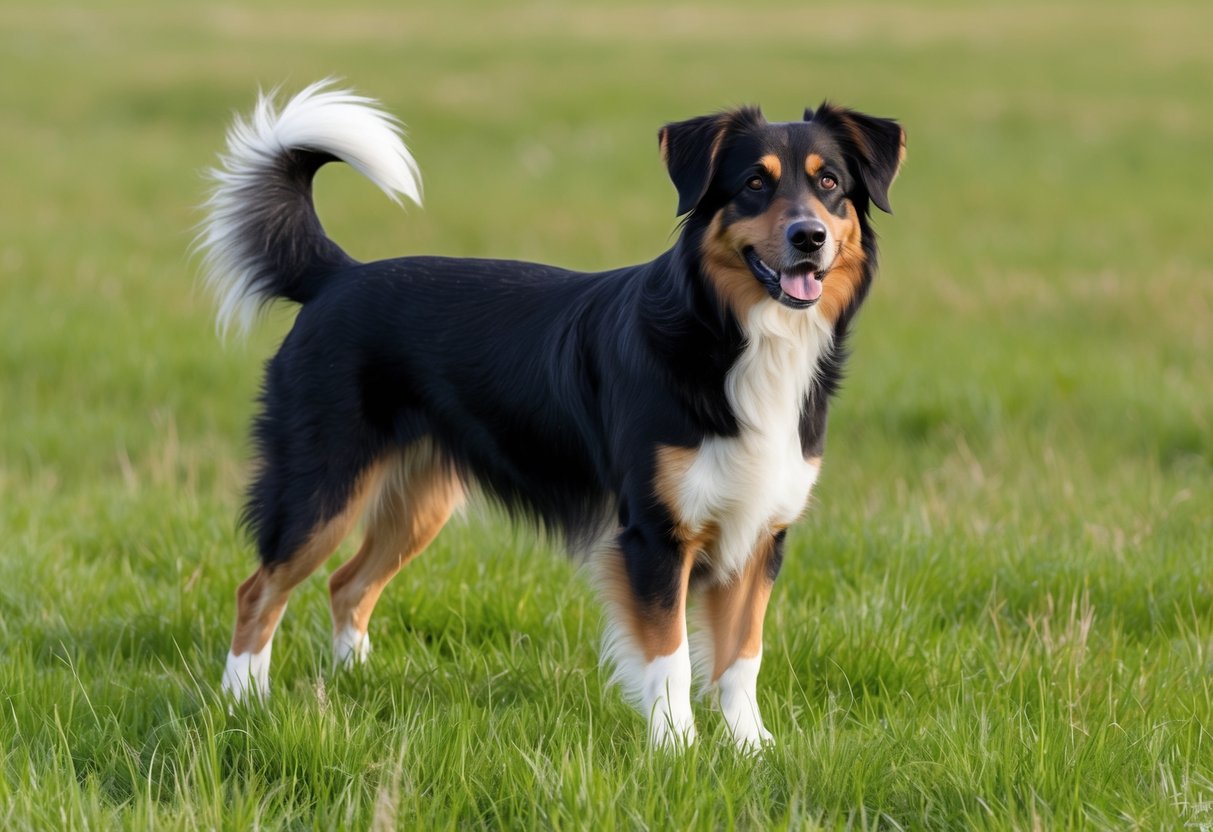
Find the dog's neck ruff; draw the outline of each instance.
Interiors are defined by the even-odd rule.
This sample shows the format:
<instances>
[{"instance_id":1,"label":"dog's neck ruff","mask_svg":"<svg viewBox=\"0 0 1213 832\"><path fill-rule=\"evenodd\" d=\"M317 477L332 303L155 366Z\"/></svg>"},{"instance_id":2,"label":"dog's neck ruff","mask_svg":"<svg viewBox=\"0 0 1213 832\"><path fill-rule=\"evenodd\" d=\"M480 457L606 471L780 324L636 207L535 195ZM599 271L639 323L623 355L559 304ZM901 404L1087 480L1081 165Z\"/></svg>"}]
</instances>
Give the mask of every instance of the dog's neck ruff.
<instances>
[{"instance_id":1,"label":"dog's neck ruff","mask_svg":"<svg viewBox=\"0 0 1213 832\"><path fill-rule=\"evenodd\" d=\"M818 462L804 459L799 436L799 421L821 357L833 344L833 330L816 310L792 310L773 302L756 304L742 323L746 345L726 377L725 392L740 427L736 436L709 438L699 447L678 492L681 520L694 531L716 528L703 554L721 580L736 574L743 568L762 537L795 521L802 514L818 472Z\"/></svg>"},{"instance_id":2,"label":"dog's neck ruff","mask_svg":"<svg viewBox=\"0 0 1213 832\"><path fill-rule=\"evenodd\" d=\"M748 432L769 433L778 426L773 422L786 411L793 414L793 423L798 426L800 410L814 379L821 356L828 351L833 342L833 330L816 309L794 310L772 301L754 304L741 327L746 340L744 349L726 377L726 395L744 434Z\"/></svg>"}]
</instances>

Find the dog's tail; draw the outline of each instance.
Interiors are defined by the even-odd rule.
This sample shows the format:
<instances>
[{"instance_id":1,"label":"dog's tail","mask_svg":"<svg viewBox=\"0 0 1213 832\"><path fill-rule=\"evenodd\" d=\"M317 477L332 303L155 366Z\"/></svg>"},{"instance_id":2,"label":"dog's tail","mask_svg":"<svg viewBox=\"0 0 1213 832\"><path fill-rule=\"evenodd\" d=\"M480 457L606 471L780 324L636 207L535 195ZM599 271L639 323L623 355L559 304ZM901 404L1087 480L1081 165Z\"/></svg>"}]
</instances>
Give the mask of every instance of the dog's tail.
<instances>
[{"instance_id":1,"label":"dog's tail","mask_svg":"<svg viewBox=\"0 0 1213 832\"><path fill-rule=\"evenodd\" d=\"M225 333L233 322L246 331L259 309L279 297L304 304L316 296L333 271L356 262L327 236L313 208L312 181L317 170L328 161L341 160L353 166L399 204L401 195L420 205L421 185L417 165L401 139L401 123L380 109L374 100L331 88L332 81L323 81L305 88L278 111L272 93L261 95L250 119L237 118L227 134L227 151L210 173L214 183L196 244L204 259L206 280L218 298L217 328Z\"/></svg>"}]
</instances>

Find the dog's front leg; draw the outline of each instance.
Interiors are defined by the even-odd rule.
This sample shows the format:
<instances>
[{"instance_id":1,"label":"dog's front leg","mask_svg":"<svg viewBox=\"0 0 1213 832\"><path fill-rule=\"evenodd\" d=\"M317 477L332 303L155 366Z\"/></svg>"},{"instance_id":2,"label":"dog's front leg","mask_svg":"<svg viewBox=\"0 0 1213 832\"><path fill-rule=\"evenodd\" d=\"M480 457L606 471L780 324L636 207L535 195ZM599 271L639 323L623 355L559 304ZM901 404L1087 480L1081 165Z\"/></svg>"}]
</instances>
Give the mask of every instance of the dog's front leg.
<instances>
[{"instance_id":1,"label":"dog's front leg","mask_svg":"<svg viewBox=\"0 0 1213 832\"><path fill-rule=\"evenodd\" d=\"M606 587L611 616L607 656L615 662L615 677L648 719L650 741L656 747L673 747L690 744L696 738L691 705L692 671L686 625L687 586L692 560L689 547L668 529L637 525L623 529L609 558Z\"/></svg>"},{"instance_id":2,"label":"dog's front leg","mask_svg":"<svg viewBox=\"0 0 1213 832\"><path fill-rule=\"evenodd\" d=\"M698 595L712 647L712 669L710 679L718 694L720 707L727 726L741 750L755 752L773 740L762 722L757 698L757 678L761 662L763 622L774 581L782 564L786 531L780 531L762 540L741 572L720 583L710 585L700 590Z\"/></svg>"}]
</instances>

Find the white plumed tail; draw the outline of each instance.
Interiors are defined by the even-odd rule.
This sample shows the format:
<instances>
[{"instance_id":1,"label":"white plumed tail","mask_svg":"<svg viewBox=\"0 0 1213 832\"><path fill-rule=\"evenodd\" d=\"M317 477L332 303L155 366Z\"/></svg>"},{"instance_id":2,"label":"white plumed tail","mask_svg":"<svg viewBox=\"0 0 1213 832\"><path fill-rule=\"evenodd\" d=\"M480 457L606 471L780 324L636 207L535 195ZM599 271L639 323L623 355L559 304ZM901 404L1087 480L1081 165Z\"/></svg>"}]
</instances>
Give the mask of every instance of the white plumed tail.
<instances>
[{"instance_id":1,"label":"white plumed tail","mask_svg":"<svg viewBox=\"0 0 1213 832\"><path fill-rule=\"evenodd\" d=\"M315 213L311 195L312 176L321 165L335 159L349 164L401 205L401 196L421 205L421 181L416 162L403 143L401 122L379 108L377 101L333 88L331 79L310 85L277 110L274 91L261 95L250 118L238 117L227 133L227 150L210 174L213 183L196 246L203 256L206 282L218 298L217 328L225 334L233 324L246 332L261 307L278 297L305 303L320 291L328 274L354 262L324 232Z\"/></svg>"}]
</instances>

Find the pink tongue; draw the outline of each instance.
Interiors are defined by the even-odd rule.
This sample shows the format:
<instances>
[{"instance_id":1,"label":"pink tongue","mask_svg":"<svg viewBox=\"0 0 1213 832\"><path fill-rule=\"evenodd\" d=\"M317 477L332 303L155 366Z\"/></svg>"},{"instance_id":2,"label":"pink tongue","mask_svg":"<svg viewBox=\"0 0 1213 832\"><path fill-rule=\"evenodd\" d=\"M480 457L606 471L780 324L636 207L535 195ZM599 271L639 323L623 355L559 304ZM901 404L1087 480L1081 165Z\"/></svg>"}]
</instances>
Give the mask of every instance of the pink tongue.
<instances>
[{"instance_id":1,"label":"pink tongue","mask_svg":"<svg viewBox=\"0 0 1213 832\"><path fill-rule=\"evenodd\" d=\"M781 287L785 293L794 298L804 301L813 301L820 297L823 289L823 285L814 272L801 275L782 274L780 280Z\"/></svg>"}]
</instances>

